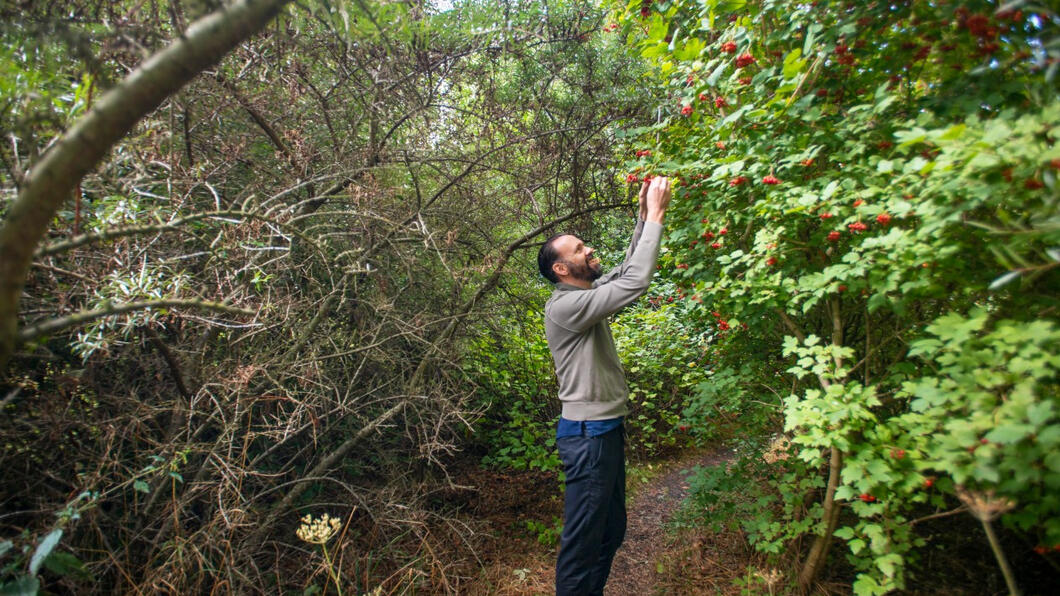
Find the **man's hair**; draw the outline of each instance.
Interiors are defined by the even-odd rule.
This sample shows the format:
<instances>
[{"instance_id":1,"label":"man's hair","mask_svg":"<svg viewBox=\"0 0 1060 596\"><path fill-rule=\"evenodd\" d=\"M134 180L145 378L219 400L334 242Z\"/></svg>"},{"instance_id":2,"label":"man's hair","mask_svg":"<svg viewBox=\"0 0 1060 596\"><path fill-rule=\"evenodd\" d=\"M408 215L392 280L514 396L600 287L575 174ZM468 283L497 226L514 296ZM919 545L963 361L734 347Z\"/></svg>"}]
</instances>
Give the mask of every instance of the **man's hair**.
<instances>
[{"instance_id":1,"label":"man's hair","mask_svg":"<svg viewBox=\"0 0 1060 596\"><path fill-rule=\"evenodd\" d=\"M560 260L558 252L554 246L555 240L562 236L567 235L560 233L552 236L546 240L539 250L538 257L538 263L540 274L553 284L558 283L558 279L552 267L554 263Z\"/></svg>"}]
</instances>

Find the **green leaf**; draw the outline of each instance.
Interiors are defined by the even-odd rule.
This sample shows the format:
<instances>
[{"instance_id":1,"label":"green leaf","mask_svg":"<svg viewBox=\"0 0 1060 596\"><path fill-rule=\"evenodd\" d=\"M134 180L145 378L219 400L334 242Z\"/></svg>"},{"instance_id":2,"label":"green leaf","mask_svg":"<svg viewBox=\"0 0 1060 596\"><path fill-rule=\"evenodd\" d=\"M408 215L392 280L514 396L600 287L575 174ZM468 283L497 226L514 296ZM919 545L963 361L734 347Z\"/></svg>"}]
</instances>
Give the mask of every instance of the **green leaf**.
<instances>
[{"instance_id":1,"label":"green leaf","mask_svg":"<svg viewBox=\"0 0 1060 596\"><path fill-rule=\"evenodd\" d=\"M728 65L727 61L722 61L711 73L706 80L707 85L712 87L716 86L717 82L721 76L724 72Z\"/></svg>"},{"instance_id":2,"label":"green leaf","mask_svg":"<svg viewBox=\"0 0 1060 596\"><path fill-rule=\"evenodd\" d=\"M675 57L681 60L692 60L699 56L699 55L706 46L706 45L700 38L689 38L684 44L683 48L674 53Z\"/></svg>"},{"instance_id":3,"label":"green leaf","mask_svg":"<svg viewBox=\"0 0 1060 596\"><path fill-rule=\"evenodd\" d=\"M840 528L834 532L834 536L846 540L850 540L854 535L854 529L848 525L844 527Z\"/></svg>"},{"instance_id":4,"label":"green leaf","mask_svg":"<svg viewBox=\"0 0 1060 596\"><path fill-rule=\"evenodd\" d=\"M901 565L902 561L901 556L895 553L890 553L876 559L876 566L889 578L894 578L897 568Z\"/></svg>"},{"instance_id":5,"label":"green leaf","mask_svg":"<svg viewBox=\"0 0 1060 596\"><path fill-rule=\"evenodd\" d=\"M150 492L150 488L147 482L140 480L135 480L133 483L133 489L137 491L145 494Z\"/></svg>"},{"instance_id":6,"label":"green leaf","mask_svg":"<svg viewBox=\"0 0 1060 596\"><path fill-rule=\"evenodd\" d=\"M48 570L58 575L72 577L83 580L90 580L92 576L85 567L83 562L74 555L70 553L55 551L45 560L44 565Z\"/></svg>"},{"instance_id":7,"label":"green leaf","mask_svg":"<svg viewBox=\"0 0 1060 596\"><path fill-rule=\"evenodd\" d=\"M43 538L38 545L33 554L30 561L29 570L32 575L36 575L44 562L58 544L64 531L60 528L56 528Z\"/></svg>"},{"instance_id":8,"label":"green leaf","mask_svg":"<svg viewBox=\"0 0 1060 596\"><path fill-rule=\"evenodd\" d=\"M1015 443L1020 441L1029 435L1034 432L1034 427L1026 424L1005 424L999 426L987 433L986 438L990 441L1004 444Z\"/></svg>"},{"instance_id":9,"label":"green leaf","mask_svg":"<svg viewBox=\"0 0 1060 596\"><path fill-rule=\"evenodd\" d=\"M1018 278L1022 275L1022 271L1017 270L1013 271L1010 271L996 278L988 287L989 290L995 290L1004 286Z\"/></svg>"},{"instance_id":10,"label":"green leaf","mask_svg":"<svg viewBox=\"0 0 1060 596\"><path fill-rule=\"evenodd\" d=\"M813 23L808 27L801 54L809 56L816 40L816 35L822 30L822 25L818 23Z\"/></svg>"},{"instance_id":11,"label":"green leaf","mask_svg":"<svg viewBox=\"0 0 1060 596\"><path fill-rule=\"evenodd\" d=\"M795 48L788 53L784 60L782 72L785 79L792 79L800 72L807 62L805 59L800 59L802 52L799 48Z\"/></svg>"},{"instance_id":12,"label":"green leaf","mask_svg":"<svg viewBox=\"0 0 1060 596\"><path fill-rule=\"evenodd\" d=\"M38 578L31 575L25 575L12 582L7 583L0 586L0 596L35 596L39 593L40 586Z\"/></svg>"}]
</instances>

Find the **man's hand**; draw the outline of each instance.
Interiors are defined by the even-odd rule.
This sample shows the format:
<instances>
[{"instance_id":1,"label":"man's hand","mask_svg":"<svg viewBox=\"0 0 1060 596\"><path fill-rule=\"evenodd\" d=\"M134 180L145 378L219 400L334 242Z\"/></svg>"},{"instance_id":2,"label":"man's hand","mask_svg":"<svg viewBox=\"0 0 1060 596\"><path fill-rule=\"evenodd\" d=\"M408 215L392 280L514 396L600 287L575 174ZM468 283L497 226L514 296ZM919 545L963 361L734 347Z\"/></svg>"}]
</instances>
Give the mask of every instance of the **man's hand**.
<instances>
[{"instance_id":1,"label":"man's hand","mask_svg":"<svg viewBox=\"0 0 1060 596\"><path fill-rule=\"evenodd\" d=\"M651 180L650 185L646 185L647 191L642 186L642 191L643 203L646 207L647 213L646 221L651 221L662 224L665 213L671 198L671 183L669 179L665 177L656 177Z\"/></svg>"}]
</instances>

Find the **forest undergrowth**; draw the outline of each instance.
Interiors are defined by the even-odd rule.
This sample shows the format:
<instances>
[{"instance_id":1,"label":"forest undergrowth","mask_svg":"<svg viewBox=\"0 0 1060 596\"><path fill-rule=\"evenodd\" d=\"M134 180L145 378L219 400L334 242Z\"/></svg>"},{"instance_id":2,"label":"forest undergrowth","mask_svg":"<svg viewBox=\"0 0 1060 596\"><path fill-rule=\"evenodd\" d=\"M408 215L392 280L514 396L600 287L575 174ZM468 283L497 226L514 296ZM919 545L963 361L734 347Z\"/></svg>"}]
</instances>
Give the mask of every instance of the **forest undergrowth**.
<instances>
[{"instance_id":1,"label":"forest undergrowth","mask_svg":"<svg viewBox=\"0 0 1060 596\"><path fill-rule=\"evenodd\" d=\"M990 1L591 0L412 2L363 0L57 0L0 4L0 591L19 593L449 594L540 589L562 524L559 464L553 436L560 407L541 314L551 288L536 273L536 250L553 232L577 233L610 265L620 262L632 229L638 184L661 174L675 183L656 275L647 294L610 321L630 389L630 481L650 492L657 463L716 444L736 451L732 461L695 470L650 580L661 593L1050 593L1060 575L1060 18L1048 2Z\"/></svg>"}]
</instances>

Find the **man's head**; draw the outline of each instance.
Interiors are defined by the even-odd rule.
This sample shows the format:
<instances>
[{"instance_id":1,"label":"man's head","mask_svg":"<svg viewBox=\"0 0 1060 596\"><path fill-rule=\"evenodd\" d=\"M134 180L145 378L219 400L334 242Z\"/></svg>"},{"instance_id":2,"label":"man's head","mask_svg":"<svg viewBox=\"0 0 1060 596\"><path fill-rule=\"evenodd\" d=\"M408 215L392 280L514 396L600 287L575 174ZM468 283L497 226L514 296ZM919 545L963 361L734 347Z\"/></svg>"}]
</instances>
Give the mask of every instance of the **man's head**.
<instances>
[{"instance_id":1,"label":"man's head","mask_svg":"<svg viewBox=\"0 0 1060 596\"><path fill-rule=\"evenodd\" d=\"M563 282L585 287L589 287L591 283L602 275L601 262L593 257L594 249L585 245L583 241L575 236L567 234L558 234L546 240L539 251L538 258L539 269L542 275L552 283Z\"/></svg>"}]
</instances>

